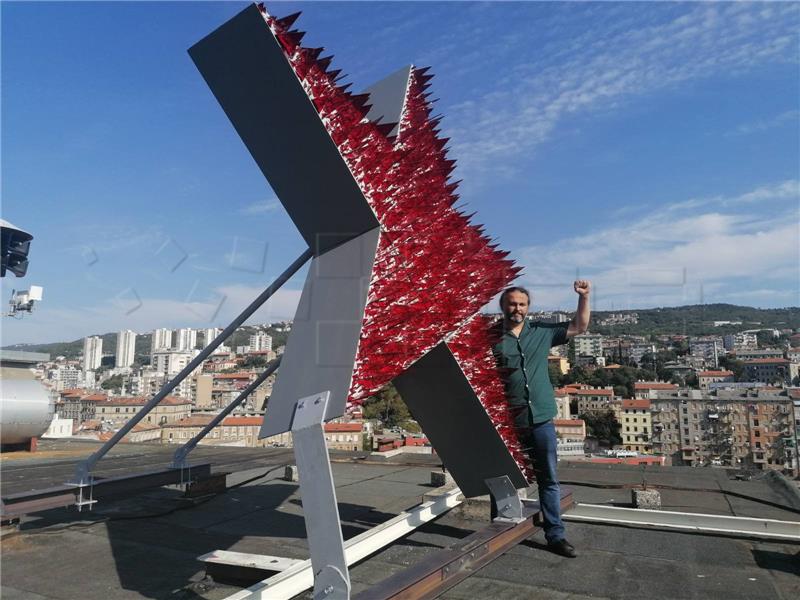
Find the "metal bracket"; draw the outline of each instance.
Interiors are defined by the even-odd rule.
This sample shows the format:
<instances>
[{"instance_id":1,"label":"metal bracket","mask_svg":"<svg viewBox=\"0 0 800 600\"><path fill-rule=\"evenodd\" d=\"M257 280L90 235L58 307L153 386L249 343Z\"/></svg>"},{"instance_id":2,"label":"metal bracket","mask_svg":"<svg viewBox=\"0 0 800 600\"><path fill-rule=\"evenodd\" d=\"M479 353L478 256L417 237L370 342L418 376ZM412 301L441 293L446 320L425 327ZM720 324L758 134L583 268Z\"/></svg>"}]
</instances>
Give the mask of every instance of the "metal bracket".
<instances>
[{"instance_id":1,"label":"metal bracket","mask_svg":"<svg viewBox=\"0 0 800 600\"><path fill-rule=\"evenodd\" d=\"M491 499L495 506L497 515L494 521L518 523L525 519L522 501L517 490L507 475L498 477L488 478L484 480L490 491Z\"/></svg>"},{"instance_id":2,"label":"metal bracket","mask_svg":"<svg viewBox=\"0 0 800 600\"><path fill-rule=\"evenodd\" d=\"M92 510L93 504L98 503L93 498L94 476L88 473L77 483L71 483L65 484L71 487L75 487L79 490L74 505L78 508L78 512L82 512L83 506L88 506L88 510ZM84 492L88 487L88 498L86 497Z\"/></svg>"},{"instance_id":3,"label":"metal bracket","mask_svg":"<svg viewBox=\"0 0 800 600\"><path fill-rule=\"evenodd\" d=\"M314 600L350 600L350 583L331 467L323 430L323 424L330 393L326 391L321 393L298 400L292 420L293 445L298 469L301 497L314 577Z\"/></svg>"}]
</instances>

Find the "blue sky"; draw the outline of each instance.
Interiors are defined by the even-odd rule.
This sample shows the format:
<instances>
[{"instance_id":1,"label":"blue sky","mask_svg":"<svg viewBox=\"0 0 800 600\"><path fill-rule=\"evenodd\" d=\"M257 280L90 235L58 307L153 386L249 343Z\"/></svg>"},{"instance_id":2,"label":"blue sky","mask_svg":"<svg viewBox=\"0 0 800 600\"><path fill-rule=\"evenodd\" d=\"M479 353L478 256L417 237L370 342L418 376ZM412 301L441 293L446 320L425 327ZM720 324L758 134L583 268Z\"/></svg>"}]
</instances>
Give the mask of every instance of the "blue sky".
<instances>
[{"instance_id":1,"label":"blue sky","mask_svg":"<svg viewBox=\"0 0 800 600\"><path fill-rule=\"evenodd\" d=\"M407 63L433 67L433 89L462 182L462 203L526 269L520 281L532 287L534 308L574 308L571 282L577 273L595 281L594 308L599 310L720 302L766 307L799 306L800 235L798 30L800 5L784 3L273 3L266 4L277 17L299 10L308 46L325 46L358 90ZM3 297L32 283L45 286L44 299L35 314L21 321L3 320L2 343L61 341L118 329L223 325L305 248L301 239L187 55L190 46L247 5L239 2L41 3L2 2L2 217L35 234L28 277L3 279ZM292 316L304 275L303 271L253 320L258 322Z\"/></svg>"}]
</instances>

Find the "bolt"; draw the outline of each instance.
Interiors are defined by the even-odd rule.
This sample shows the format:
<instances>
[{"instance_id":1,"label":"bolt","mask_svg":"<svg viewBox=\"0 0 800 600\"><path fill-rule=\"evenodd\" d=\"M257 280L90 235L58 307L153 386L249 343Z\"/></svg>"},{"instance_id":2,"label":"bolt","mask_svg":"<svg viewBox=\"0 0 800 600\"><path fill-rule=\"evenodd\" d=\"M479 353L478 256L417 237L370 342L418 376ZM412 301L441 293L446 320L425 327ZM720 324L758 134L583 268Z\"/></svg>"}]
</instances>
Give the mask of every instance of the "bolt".
<instances>
[{"instance_id":1,"label":"bolt","mask_svg":"<svg viewBox=\"0 0 800 600\"><path fill-rule=\"evenodd\" d=\"M334 590L333 586L330 585L325 588L324 588L323 592L326 596L327 595L331 594Z\"/></svg>"},{"instance_id":2,"label":"bolt","mask_svg":"<svg viewBox=\"0 0 800 600\"><path fill-rule=\"evenodd\" d=\"M314 404L316 405L320 404L321 400L321 398L316 398Z\"/></svg>"}]
</instances>

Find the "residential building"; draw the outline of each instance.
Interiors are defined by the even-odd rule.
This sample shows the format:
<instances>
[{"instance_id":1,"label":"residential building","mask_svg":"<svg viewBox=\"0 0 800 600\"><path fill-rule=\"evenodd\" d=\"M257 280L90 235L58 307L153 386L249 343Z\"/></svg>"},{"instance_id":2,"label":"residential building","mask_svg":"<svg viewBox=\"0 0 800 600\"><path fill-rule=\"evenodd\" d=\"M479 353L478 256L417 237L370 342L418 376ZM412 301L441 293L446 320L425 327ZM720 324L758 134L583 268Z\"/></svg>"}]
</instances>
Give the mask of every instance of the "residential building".
<instances>
[{"instance_id":1,"label":"residential building","mask_svg":"<svg viewBox=\"0 0 800 600\"><path fill-rule=\"evenodd\" d=\"M203 348L206 348L222 331L222 329L214 327L215 328L207 328L203 330Z\"/></svg>"},{"instance_id":2,"label":"residential building","mask_svg":"<svg viewBox=\"0 0 800 600\"><path fill-rule=\"evenodd\" d=\"M634 382L634 399L649 399L654 397L654 393L665 391L672 391L677 390L679 386L673 383L661 382Z\"/></svg>"},{"instance_id":3,"label":"residential building","mask_svg":"<svg viewBox=\"0 0 800 600\"><path fill-rule=\"evenodd\" d=\"M722 338L717 336L702 337L690 338L689 343L689 351L691 355L703 358L705 366L716 368L720 365L718 359L724 348Z\"/></svg>"},{"instance_id":4,"label":"residential building","mask_svg":"<svg viewBox=\"0 0 800 600\"><path fill-rule=\"evenodd\" d=\"M90 336L85 338L83 349L83 367L85 371L93 370L100 367L102 360L102 351L103 341L101 337L97 336Z\"/></svg>"},{"instance_id":5,"label":"residential building","mask_svg":"<svg viewBox=\"0 0 800 600\"><path fill-rule=\"evenodd\" d=\"M790 380L790 361L784 358L757 358L744 361L745 372L744 373L745 378L750 381L757 381L769 384L776 383L788 383Z\"/></svg>"},{"instance_id":6,"label":"residential building","mask_svg":"<svg viewBox=\"0 0 800 600\"><path fill-rule=\"evenodd\" d=\"M603 346L602 344L603 336L599 334L584 333L574 336L571 341L575 352L575 356L589 356L598 357L603 356Z\"/></svg>"},{"instance_id":7,"label":"residential building","mask_svg":"<svg viewBox=\"0 0 800 600\"><path fill-rule=\"evenodd\" d=\"M571 417L570 398L568 393L562 389L557 389L555 392L555 398L557 409L557 419L570 419Z\"/></svg>"},{"instance_id":8,"label":"residential building","mask_svg":"<svg viewBox=\"0 0 800 600\"><path fill-rule=\"evenodd\" d=\"M199 353L199 350L185 351L171 350L167 351L156 352L152 356L152 361L151 366L155 371L165 374L168 379L182 371ZM191 376L184 379L175 390L175 394L185 398L191 398ZM202 367L198 366L192 374L199 373Z\"/></svg>"},{"instance_id":9,"label":"residential building","mask_svg":"<svg viewBox=\"0 0 800 600\"><path fill-rule=\"evenodd\" d=\"M765 348L763 349L743 349L735 351L735 358L739 360L746 360L762 358L783 358L784 356L783 350L778 348Z\"/></svg>"},{"instance_id":10,"label":"residential building","mask_svg":"<svg viewBox=\"0 0 800 600\"><path fill-rule=\"evenodd\" d=\"M706 370L704 371L698 371L697 376L700 389L706 390L709 388L709 384L714 383L734 383L734 375L732 371L726 370Z\"/></svg>"},{"instance_id":11,"label":"residential building","mask_svg":"<svg viewBox=\"0 0 800 600\"><path fill-rule=\"evenodd\" d=\"M552 354L548 356L548 365L555 365L558 369L561 374L565 374L569 372L570 366L569 360L565 357L553 355Z\"/></svg>"},{"instance_id":12,"label":"residential building","mask_svg":"<svg viewBox=\"0 0 800 600\"><path fill-rule=\"evenodd\" d=\"M74 365L70 364L60 365L60 366L50 373L54 377L55 385L55 390L60 392L77 388L85 377L83 372Z\"/></svg>"},{"instance_id":13,"label":"residential building","mask_svg":"<svg viewBox=\"0 0 800 600\"><path fill-rule=\"evenodd\" d=\"M740 333L725 335L723 339L724 348L729 351L741 351L747 349L757 349L757 334L754 332L740 332Z\"/></svg>"},{"instance_id":14,"label":"residential building","mask_svg":"<svg viewBox=\"0 0 800 600\"><path fill-rule=\"evenodd\" d=\"M190 328L181 328L176 331L175 342L175 351L193 351L197 345L197 330Z\"/></svg>"},{"instance_id":15,"label":"residential building","mask_svg":"<svg viewBox=\"0 0 800 600\"><path fill-rule=\"evenodd\" d=\"M649 343L635 343L630 346L629 356L631 360L634 361L637 366L641 365L642 360L645 355L649 355L654 360L657 352L655 344Z\"/></svg>"},{"instance_id":16,"label":"residential building","mask_svg":"<svg viewBox=\"0 0 800 600\"><path fill-rule=\"evenodd\" d=\"M145 397L114 397L97 403L95 418L104 422L108 422L115 426L120 426L132 418L135 414L139 412L149 399ZM168 396L151 410L142 422L154 425L161 425L178 421L189 416L191 405L189 399L172 396Z\"/></svg>"},{"instance_id":17,"label":"residential building","mask_svg":"<svg viewBox=\"0 0 800 600\"><path fill-rule=\"evenodd\" d=\"M585 453L584 447L586 436L586 426L584 421L580 419L563 419L557 418L553 420L557 437L557 454L559 458L579 457L583 457Z\"/></svg>"},{"instance_id":18,"label":"residential building","mask_svg":"<svg viewBox=\"0 0 800 600\"><path fill-rule=\"evenodd\" d=\"M151 354L161 351L168 350L172 347L172 330L164 328L160 328L153 331L151 337Z\"/></svg>"},{"instance_id":19,"label":"residential building","mask_svg":"<svg viewBox=\"0 0 800 600\"><path fill-rule=\"evenodd\" d=\"M213 375L209 374L198 374L193 375L190 396L193 408L198 409L222 408L214 405L212 398L213 380Z\"/></svg>"},{"instance_id":20,"label":"residential building","mask_svg":"<svg viewBox=\"0 0 800 600\"><path fill-rule=\"evenodd\" d=\"M76 426L86 421L95 419L96 409L97 403L107 400L106 394L90 394L83 390L78 389L64 390L60 395L55 405L57 416L62 419L71 419Z\"/></svg>"},{"instance_id":21,"label":"residential building","mask_svg":"<svg viewBox=\"0 0 800 600\"><path fill-rule=\"evenodd\" d=\"M352 422L348 423L324 423L324 435L327 447L330 449L355 451L363 449L363 438L364 430L362 422Z\"/></svg>"},{"instance_id":22,"label":"residential building","mask_svg":"<svg viewBox=\"0 0 800 600\"><path fill-rule=\"evenodd\" d=\"M622 438L622 444L626 449L640 453L650 453L652 446L650 438L652 431L652 423L650 410L651 406L650 399L622 399L622 417L620 434Z\"/></svg>"},{"instance_id":23,"label":"residential building","mask_svg":"<svg viewBox=\"0 0 800 600\"><path fill-rule=\"evenodd\" d=\"M129 367L134 363L135 357L135 343L137 334L131 330L123 330L118 333L117 337L115 361L115 368L122 368Z\"/></svg>"},{"instance_id":24,"label":"residential building","mask_svg":"<svg viewBox=\"0 0 800 600\"><path fill-rule=\"evenodd\" d=\"M272 337L265 333L261 332L249 337L249 347L248 352L272 351Z\"/></svg>"}]
</instances>

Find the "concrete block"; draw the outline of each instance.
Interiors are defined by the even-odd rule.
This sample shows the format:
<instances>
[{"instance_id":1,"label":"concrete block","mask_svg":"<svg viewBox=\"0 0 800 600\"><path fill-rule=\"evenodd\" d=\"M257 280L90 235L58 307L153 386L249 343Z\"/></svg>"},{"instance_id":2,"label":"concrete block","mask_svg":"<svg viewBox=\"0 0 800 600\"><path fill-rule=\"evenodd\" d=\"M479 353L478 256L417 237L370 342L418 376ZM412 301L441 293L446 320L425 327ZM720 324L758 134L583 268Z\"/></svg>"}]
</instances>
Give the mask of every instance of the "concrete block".
<instances>
[{"instance_id":1,"label":"concrete block","mask_svg":"<svg viewBox=\"0 0 800 600\"><path fill-rule=\"evenodd\" d=\"M283 480L291 482L299 482L299 477L298 470L296 465L286 465L284 473Z\"/></svg>"},{"instance_id":2,"label":"concrete block","mask_svg":"<svg viewBox=\"0 0 800 600\"><path fill-rule=\"evenodd\" d=\"M633 507L642 509L657 510L661 510L661 499L660 492L656 489L649 488L651 489L632 489L631 494L631 499Z\"/></svg>"},{"instance_id":3,"label":"concrete block","mask_svg":"<svg viewBox=\"0 0 800 600\"><path fill-rule=\"evenodd\" d=\"M438 470L433 470L430 474L431 485L437 487L441 487L453 483L453 479L451 473Z\"/></svg>"}]
</instances>

